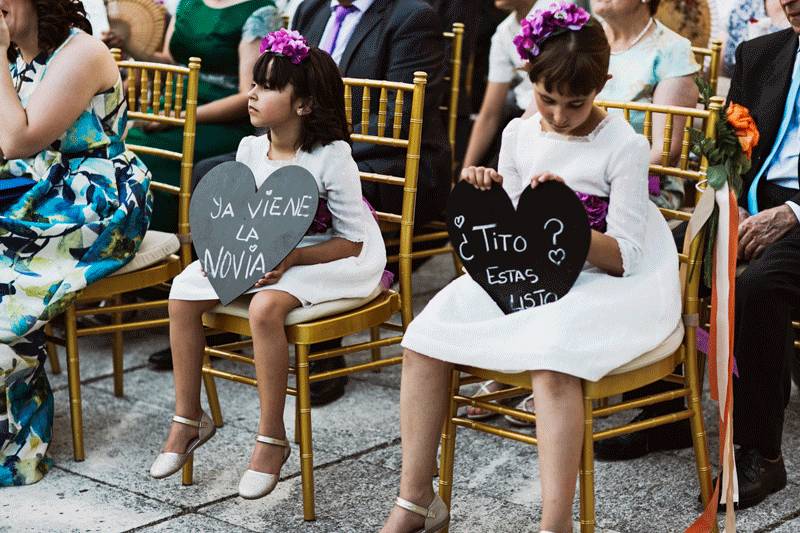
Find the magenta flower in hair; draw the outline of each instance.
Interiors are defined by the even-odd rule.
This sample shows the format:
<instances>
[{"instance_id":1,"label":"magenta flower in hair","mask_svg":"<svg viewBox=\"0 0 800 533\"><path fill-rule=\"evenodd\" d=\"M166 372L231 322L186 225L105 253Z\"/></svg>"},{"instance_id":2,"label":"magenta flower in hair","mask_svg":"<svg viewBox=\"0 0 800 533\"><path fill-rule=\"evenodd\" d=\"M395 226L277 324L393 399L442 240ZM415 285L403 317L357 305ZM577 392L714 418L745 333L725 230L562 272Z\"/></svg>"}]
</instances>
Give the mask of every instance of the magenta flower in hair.
<instances>
[{"instance_id":1,"label":"magenta flower in hair","mask_svg":"<svg viewBox=\"0 0 800 533\"><path fill-rule=\"evenodd\" d=\"M542 45L547 38L568 31L577 31L584 27L590 20L590 15L586 10L572 3L562 1L558 3L552 3L549 9L537 10L521 21L521 28L520 33L516 35L513 41L521 58L526 61L540 54Z\"/></svg>"},{"instance_id":2,"label":"magenta flower in hair","mask_svg":"<svg viewBox=\"0 0 800 533\"><path fill-rule=\"evenodd\" d=\"M292 31L281 28L280 30L269 33L261 42L260 47L260 53L269 52L287 57L294 64L299 64L308 56L310 49L305 38L298 31Z\"/></svg>"}]
</instances>

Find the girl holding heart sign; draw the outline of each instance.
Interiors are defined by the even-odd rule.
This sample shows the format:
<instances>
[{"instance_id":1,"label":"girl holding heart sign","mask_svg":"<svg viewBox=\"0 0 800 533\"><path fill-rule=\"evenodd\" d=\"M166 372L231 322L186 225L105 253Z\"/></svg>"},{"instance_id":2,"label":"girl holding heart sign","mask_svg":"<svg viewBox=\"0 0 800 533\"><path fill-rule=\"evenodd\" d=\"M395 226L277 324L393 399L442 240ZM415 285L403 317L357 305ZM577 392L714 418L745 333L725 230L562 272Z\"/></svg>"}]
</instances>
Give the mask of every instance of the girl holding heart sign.
<instances>
[{"instance_id":1,"label":"girl holding heart sign","mask_svg":"<svg viewBox=\"0 0 800 533\"><path fill-rule=\"evenodd\" d=\"M252 125L269 131L264 136L243 138L236 159L251 168L258 189L277 170L288 165L301 165L313 175L317 183L320 201L315 220L308 233L279 265L259 279L251 290L249 314L261 412L255 446L249 465L240 482L239 495L250 500L268 495L277 484L279 473L290 452L283 421L289 355L284 325L288 312L298 307L343 298L365 298L378 289L386 262L385 246L377 223L362 196L358 169L351 155L349 128L345 117L343 81L336 64L327 53L309 47L301 34L283 29L266 36L261 45L262 54L254 66L254 84L249 93L249 109ZM180 470L195 449L214 435L213 421L200 407L201 369L205 339L201 316L220 302L197 260L174 279L170 295L170 335L176 394L176 414L163 450L151 467L151 476L162 479Z\"/></svg>"},{"instance_id":2,"label":"girl holding heart sign","mask_svg":"<svg viewBox=\"0 0 800 533\"><path fill-rule=\"evenodd\" d=\"M608 115L593 102L607 81L610 49L601 24L581 8L564 2L535 12L524 21L515 42L533 84L538 113L530 118L513 120L504 131L498 169L464 168L462 180L483 191L499 183L516 209L523 192L540 188L537 194L559 194L550 181L560 182L571 188L583 204L592 230L586 261L573 286L559 298L506 314L489 294L490 284L465 274L441 290L409 326L402 341L405 348L401 389L401 428L403 463L399 497L382 533L434 532L449 522L447 507L432 490L430 473L435 469L437 445L448 405L447 393L452 363L510 372L529 371L536 396L537 431L542 501L541 531L572 532L572 509L584 428L581 379L596 380L660 344L679 326L681 308L677 254L667 223L648 198L649 143L620 117ZM517 229L504 227L507 234L522 234L536 220L534 212ZM459 232L473 234L487 225L472 227L468 216ZM542 228L548 244L553 227ZM481 232L478 243L491 241Z\"/></svg>"}]
</instances>

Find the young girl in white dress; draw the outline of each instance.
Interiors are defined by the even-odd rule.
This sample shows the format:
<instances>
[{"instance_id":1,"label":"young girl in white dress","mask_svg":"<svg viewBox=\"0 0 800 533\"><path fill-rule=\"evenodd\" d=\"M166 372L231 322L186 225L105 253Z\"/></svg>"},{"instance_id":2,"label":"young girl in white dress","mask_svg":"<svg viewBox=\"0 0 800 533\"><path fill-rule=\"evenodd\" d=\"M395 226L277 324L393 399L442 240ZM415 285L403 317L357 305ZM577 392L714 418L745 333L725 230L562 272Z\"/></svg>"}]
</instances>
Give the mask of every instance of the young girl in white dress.
<instances>
[{"instance_id":1,"label":"young girl in white dress","mask_svg":"<svg viewBox=\"0 0 800 533\"><path fill-rule=\"evenodd\" d=\"M441 428L447 409L447 392L452 362L503 371L529 371L535 392L542 503L541 531L572 532L572 506L580 458L583 427L581 379L596 380L663 342L678 325L680 318L680 295L677 254L667 224L648 196L649 143L621 118L608 115L592 103L608 79L609 46L600 23L578 7L562 4L551 10L534 12L524 24L516 45L529 64L529 72L539 113L527 119L514 119L504 131L498 169L464 168L460 178L483 190L498 182L516 205L523 190L549 180L561 181L573 189L585 205L592 229L587 261L572 290L556 302L506 315L468 274L460 277L440 291L410 325L402 341L405 348L401 388L402 471L399 497L383 528L383 533L431 532L440 530L450 519L445 504L433 492L431 480Z\"/></svg>"},{"instance_id":2,"label":"young girl in white dress","mask_svg":"<svg viewBox=\"0 0 800 533\"><path fill-rule=\"evenodd\" d=\"M385 246L377 223L362 197L358 168L352 157L344 106L344 85L337 66L328 54L308 46L300 33L283 30L269 34L262 43L262 54L254 67L254 84L249 93L249 113L253 126L269 129L267 135L246 137L240 143L236 159L251 168L259 188L275 170L287 165L301 165L316 178L321 201L312 227L295 249L272 271L265 274L248 293L252 293L249 310L260 406L258 433L248 468L240 481L239 495L251 499L265 496L275 487L281 467L291 452L286 440L283 418L288 368L288 347L284 329L285 318L292 309L335 299L366 297L379 286L386 261ZM173 282L169 303L170 331L176 398L175 416L164 448L151 467L152 477L164 478L180 470L192 452L214 434L213 421L201 410L200 395L201 366L205 340L201 315L218 304L218 297L197 261L189 265Z\"/></svg>"}]
</instances>

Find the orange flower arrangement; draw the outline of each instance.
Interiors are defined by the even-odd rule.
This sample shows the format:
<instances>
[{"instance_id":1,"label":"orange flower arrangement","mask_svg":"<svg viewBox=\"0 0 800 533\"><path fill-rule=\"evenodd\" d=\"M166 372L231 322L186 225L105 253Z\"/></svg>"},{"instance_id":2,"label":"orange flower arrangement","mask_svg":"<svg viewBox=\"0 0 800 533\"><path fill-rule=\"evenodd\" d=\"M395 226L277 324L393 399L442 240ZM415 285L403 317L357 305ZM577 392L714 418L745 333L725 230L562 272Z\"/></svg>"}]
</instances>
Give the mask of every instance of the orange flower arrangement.
<instances>
[{"instance_id":1,"label":"orange flower arrangement","mask_svg":"<svg viewBox=\"0 0 800 533\"><path fill-rule=\"evenodd\" d=\"M758 145L760 138L759 132L753 119L748 109L742 105L731 102L726 111L727 121L733 129L739 141L742 150L748 159L752 159L752 151L754 147Z\"/></svg>"}]
</instances>

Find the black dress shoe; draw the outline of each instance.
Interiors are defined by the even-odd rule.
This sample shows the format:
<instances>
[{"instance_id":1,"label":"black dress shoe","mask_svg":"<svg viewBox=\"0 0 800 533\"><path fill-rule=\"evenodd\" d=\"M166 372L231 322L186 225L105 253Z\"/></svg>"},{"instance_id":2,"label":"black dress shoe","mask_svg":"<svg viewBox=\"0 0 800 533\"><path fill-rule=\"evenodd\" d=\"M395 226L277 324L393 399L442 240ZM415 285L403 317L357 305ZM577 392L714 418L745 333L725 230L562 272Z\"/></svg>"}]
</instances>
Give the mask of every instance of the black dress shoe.
<instances>
[{"instance_id":1,"label":"black dress shoe","mask_svg":"<svg viewBox=\"0 0 800 533\"><path fill-rule=\"evenodd\" d=\"M692 446L690 425L688 420L683 420L674 423L603 440L594 443L594 451L596 459L608 461L636 459L654 451L680 449ZM657 416L664 413L654 412L646 408L630 422L636 422Z\"/></svg>"},{"instance_id":2,"label":"black dress shoe","mask_svg":"<svg viewBox=\"0 0 800 533\"><path fill-rule=\"evenodd\" d=\"M348 380L347 376L335 378L318 382L312 383L310 387L310 402L312 406L322 406L333 402L342 397L345 392L345 386ZM310 373L316 373L343 368L345 367L345 361L343 356L317 361L310 362Z\"/></svg>"},{"instance_id":3,"label":"black dress shoe","mask_svg":"<svg viewBox=\"0 0 800 533\"><path fill-rule=\"evenodd\" d=\"M148 358L148 368L158 371L167 370L172 370L173 368L171 349L167 348L151 354Z\"/></svg>"},{"instance_id":4,"label":"black dress shoe","mask_svg":"<svg viewBox=\"0 0 800 533\"><path fill-rule=\"evenodd\" d=\"M735 504L735 509L745 509L758 504L768 496L783 489L787 483L787 476L782 455L773 460L766 459L757 449L748 449L740 448L735 451L735 458L739 492L739 502ZM719 510L725 510L726 504L720 503ZM712 487L716 484L716 477L713 482Z\"/></svg>"}]
</instances>

